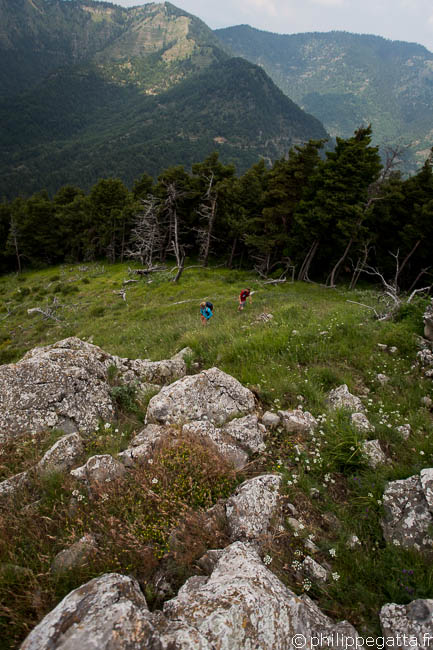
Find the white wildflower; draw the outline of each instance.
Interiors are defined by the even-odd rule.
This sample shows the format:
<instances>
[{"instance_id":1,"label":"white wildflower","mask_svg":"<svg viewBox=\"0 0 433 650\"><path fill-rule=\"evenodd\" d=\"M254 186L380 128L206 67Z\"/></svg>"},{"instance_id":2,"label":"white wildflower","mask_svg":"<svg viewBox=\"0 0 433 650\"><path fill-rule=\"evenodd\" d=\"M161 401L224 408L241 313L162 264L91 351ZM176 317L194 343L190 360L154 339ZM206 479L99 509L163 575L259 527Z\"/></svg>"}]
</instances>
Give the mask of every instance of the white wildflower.
<instances>
[{"instance_id":1,"label":"white wildflower","mask_svg":"<svg viewBox=\"0 0 433 650\"><path fill-rule=\"evenodd\" d=\"M272 561L272 559L270 555L265 555L263 559L263 563L266 565L269 565Z\"/></svg>"}]
</instances>

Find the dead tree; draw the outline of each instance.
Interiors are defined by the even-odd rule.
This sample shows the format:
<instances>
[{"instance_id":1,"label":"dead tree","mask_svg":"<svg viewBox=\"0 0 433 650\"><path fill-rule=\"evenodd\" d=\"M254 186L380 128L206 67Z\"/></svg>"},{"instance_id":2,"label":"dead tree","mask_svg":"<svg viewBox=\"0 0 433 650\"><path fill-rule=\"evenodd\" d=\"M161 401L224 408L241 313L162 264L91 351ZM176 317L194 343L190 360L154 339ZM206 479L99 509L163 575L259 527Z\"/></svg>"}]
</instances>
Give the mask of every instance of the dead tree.
<instances>
[{"instance_id":1,"label":"dead tree","mask_svg":"<svg viewBox=\"0 0 433 650\"><path fill-rule=\"evenodd\" d=\"M161 252L164 242L164 238L160 228L159 216L161 207L160 202L156 197L149 195L147 199L143 200L143 209L136 217L134 227L131 232L129 246L125 253L126 257L138 260L144 266L152 269L154 256Z\"/></svg>"},{"instance_id":2,"label":"dead tree","mask_svg":"<svg viewBox=\"0 0 433 650\"><path fill-rule=\"evenodd\" d=\"M399 255L399 251L395 254L391 253L395 260L395 272L392 280L386 280L383 274L377 269L371 266L365 265L362 271L368 275L378 278L382 286L382 293L381 300L385 306L385 310L381 314L373 307L360 303L354 303L374 311L376 318L380 321L388 321L393 319L397 314L403 304L410 304L416 295L422 293L428 294L431 290L433 285L431 284L422 288L412 290L407 297L402 294L398 284L398 280L400 272Z\"/></svg>"},{"instance_id":3,"label":"dead tree","mask_svg":"<svg viewBox=\"0 0 433 650\"><path fill-rule=\"evenodd\" d=\"M171 237L169 245L167 250L175 255L177 266L177 272L173 282L178 282L184 269L185 257L186 257L185 248L181 243L180 232L180 221L177 208L177 203L179 199L185 195L185 193L179 191L174 183L169 183L166 187L166 191L167 193L164 205L164 212L168 218L169 228L169 233Z\"/></svg>"},{"instance_id":4,"label":"dead tree","mask_svg":"<svg viewBox=\"0 0 433 650\"><path fill-rule=\"evenodd\" d=\"M44 308L39 307L31 308L27 309L27 313L30 315L36 313L41 314L45 320L52 319L57 322L61 322L59 318L58 318L56 314L58 309L62 306L59 302L56 296L54 296L51 305L48 305Z\"/></svg>"},{"instance_id":5,"label":"dead tree","mask_svg":"<svg viewBox=\"0 0 433 650\"><path fill-rule=\"evenodd\" d=\"M198 231L199 257L204 267L208 266L208 261L213 235L212 235L217 213L217 205L218 193L215 187L215 179L212 171L211 176L206 179L208 183L206 191L203 197L203 201L198 208L197 212L204 224Z\"/></svg>"}]
</instances>

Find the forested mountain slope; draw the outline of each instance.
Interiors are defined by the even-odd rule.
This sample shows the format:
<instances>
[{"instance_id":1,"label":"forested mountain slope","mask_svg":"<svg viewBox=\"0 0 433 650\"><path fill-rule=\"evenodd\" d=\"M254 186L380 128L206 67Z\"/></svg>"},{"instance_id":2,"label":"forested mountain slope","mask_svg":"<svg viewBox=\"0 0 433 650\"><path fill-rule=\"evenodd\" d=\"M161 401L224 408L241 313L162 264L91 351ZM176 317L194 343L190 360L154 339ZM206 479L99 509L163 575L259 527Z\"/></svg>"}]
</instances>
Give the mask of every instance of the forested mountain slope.
<instances>
[{"instance_id":1,"label":"forested mountain slope","mask_svg":"<svg viewBox=\"0 0 433 650\"><path fill-rule=\"evenodd\" d=\"M68 2L64 0L0 0L0 24L6 25L0 34L2 70L0 98L0 195L10 199L18 194L27 195L42 188L54 192L63 184L74 183L88 189L101 176L117 176L130 183L145 171L155 176L170 164L190 165L218 148L223 160L234 162L241 171L262 157L271 160L285 155L292 145L309 139L326 137L326 132L318 120L306 114L285 97L264 72L250 63L228 57L209 28L198 19L167 3L125 9L89 0Z\"/></svg>"},{"instance_id":2,"label":"forested mountain slope","mask_svg":"<svg viewBox=\"0 0 433 650\"><path fill-rule=\"evenodd\" d=\"M390 41L380 37L339 32L281 35L257 30L245 25L215 31L217 35L231 51L261 66L284 92L304 109L321 120L330 134L348 137L359 125L371 123L376 142L411 144L406 155L406 171L413 171L426 157L433 140L433 54L422 46L412 43Z\"/></svg>"}]
</instances>

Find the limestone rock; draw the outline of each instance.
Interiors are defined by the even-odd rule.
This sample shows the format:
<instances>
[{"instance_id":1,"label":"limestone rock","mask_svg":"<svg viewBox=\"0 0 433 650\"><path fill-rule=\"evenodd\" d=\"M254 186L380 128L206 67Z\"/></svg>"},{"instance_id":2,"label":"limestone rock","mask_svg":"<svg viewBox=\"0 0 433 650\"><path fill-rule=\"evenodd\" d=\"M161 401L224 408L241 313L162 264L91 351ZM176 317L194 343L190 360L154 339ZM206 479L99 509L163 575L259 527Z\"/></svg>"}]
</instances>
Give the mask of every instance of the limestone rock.
<instances>
[{"instance_id":1,"label":"limestone rock","mask_svg":"<svg viewBox=\"0 0 433 650\"><path fill-rule=\"evenodd\" d=\"M266 411L263 416L262 418L262 422L264 426L268 428L273 429L279 426L281 422L279 415L270 411Z\"/></svg>"},{"instance_id":2,"label":"limestone rock","mask_svg":"<svg viewBox=\"0 0 433 650\"><path fill-rule=\"evenodd\" d=\"M182 429L183 433L195 436L203 440L208 440L212 442L223 457L237 469L243 468L248 463L248 453L238 445L229 435L225 434L224 430L215 426L211 421L197 421L185 424Z\"/></svg>"},{"instance_id":3,"label":"limestone rock","mask_svg":"<svg viewBox=\"0 0 433 650\"><path fill-rule=\"evenodd\" d=\"M383 386L387 384L390 380L390 379L386 374L382 373L378 373L377 375L377 379L379 383Z\"/></svg>"},{"instance_id":4,"label":"limestone rock","mask_svg":"<svg viewBox=\"0 0 433 650\"><path fill-rule=\"evenodd\" d=\"M277 411L282 421L283 426L288 433L299 433L310 434L314 431L318 424L317 420L308 412L301 409L297 409L290 411Z\"/></svg>"},{"instance_id":5,"label":"limestone rock","mask_svg":"<svg viewBox=\"0 0 433 650\"><path fill-rule=\"evenodd\" d=\"M309 556L307 556L302 563L302 568L305 574L315 582L324 583L328 581L329 575L328 571L322 566Z\"/></svg>"},{"instance_id":6,"label":"limestone rock","mask_svg":"<svg viewBox=\"0 0 433 650\"><path fill-rule=\"evenodd\" d=\"M360 399L350 393L346 384L343 384L329 393L328 397L328 401L332 409L345 409L352 412L365 412L365 408Z\"/></svg>"},{"instance_id":7,"label":"limestone rock","mask_svg":"<svg viewBox=\"0 0 433 650\"><path fill-rule=\"evenodd\" d=\"M384 536L387 542L418 550L433 549L433 540L429 534L429 528L433 523L433 517L431 509L431 481L433 470L422 470L422 478L416 475L403 480L399 480L388 483L383 496L383 502L385 517L381 523Z\"/></svg>"},{"instance_id":8,"label":"limestone rock","mask_svg":"<svg viewBox=\"0 0 433 650\"><path fill-rule=\"evenodd\" d=\"M197 562L198 566L205 571L206 574L210 575L214 569L216 565L223 555L224 549L209 549Z\"/></svg>"},{"instance_id":9,"label":"limestone rock","mask_svg":"<svg viewBox=\"0 0 433 650\"><path fill-rule=\"evenodd\" d=\"M96 541L93 536L89 534L85 534L82 538L68 548L57 554L51 565L51 569L52 573L57 575L66 573L71 570L86 565L88 561L95 553L97 549Z\"/></svg>"},{"instance_id":10,"label":"limestone rock","mask_svg":"<svg viewBox=\"0 0 433 650\"><path fill-rule=\"evenodd\" d=\"M308 596L298 597L288 589L265 567L256 551L248 544L237 542L225 549L209 579L186 584L175 598L163 604L165 617L196 630L206 641L206 645L182 645L173 645L174 648L190 648L229 650L250 650L255 649L294 650L295 646L291 640L298 633L308 638L319 633L351 636L356 639L357 634L353 627L344 622L337 625L324 615ZM167 636L163 641L168 642L171 636ZM338 646L330 644L330 649Z\"/></svg>"},{"instance_id":11,"label":"limestone rock","mask_svg":"<svg viewBox=\"0 0 433 650\"><path fill-rule=\"evenodd\" d=\"M79 587L66 596L31 632L21 646L21 650L40 650L44 648L59 650L113 650L130 650L144 647L154 650L163 650L158 641L154 641L154 631L146 601L136 581L128 577L116 574L105 574Z\"/></svg>"},{"instance_id":12,"label":"limestone rock","mask_svg":"<svg viewBox=\"0 0 433 650\"><path fill-rule=\"evenodd\" d=\"M363 442L361 448L363 453L367 458L368 465L373 468L375 468L378 466L387 462L387 458L381 448L379 440L371 440Z\"/></svg>"},{"instance_id":13,"label":"limestone rock","mask_svg":"<svg viewBox=\"0 0 433 650\"><path fill-rule=\"evenodd\" d=\"M84 483L92 490L99 488L106 484L123 477L126 471L124 466L120 462L116 460L109 454L92 456L87 460L86 464L70 472L73 477Z\"/></svg>"},{"instance_id":14,"label":"limestone rock","mask_svg":"<svg viewBox=\"0 0 433 650\"><path fill-rule=\"evenodd\" d=\"M291 640L298 634L308 638L322 634L336 639L328 647L334 650L345 647L336 641L349 637L356 640L356 630L347 622L335 623L321 612L315 603L306 595L299 597L292 592L263 564L257 551L249 544L235 542L220 553L210 577L194 576L185 583L176 597L164 604L163 612L150 613L136 581L128 577L115 574L107 574L93 580L70 593L29 635L22 645L20 650L40 650L45 647L54 650L137 650L144 648L148 650L262 650L294 650L296 646Z\"/></svg>"},{"instance_id":15,"label":"limestone rock","mask_svg":"<svg viewBox=\"0 0 433 650\"><path fill-rule=\"evenodd\" d=\"M365 414L360 412L356 412L351 414L350 422L358 431L366 433L373 432L375 428L369 421Z\"/></svg>"},{"instance_id":16,"label":"limestone rock","mask_svg":"<svg viewBox=\"0 0 433 650\"><path fill-rule=\"evenodd\" d=\"M99 347L74 337L70 337L51 345L35 348L27 353L19 363L0 366L0 441L55 427L67 433L81 432L90 433L101 420L108 421L113 419L115 408L110 392L111 388L108 381L108 367L116 366L121 383L136 382L138 386L144 382L167 383L186 375L186 366L183 351L171 359L156 362L124 359L108 354Z\"/></svg>"},{"instance_id":17,"label":"limestone rock","mask_svg":"<svg viewBox=\"0 0 433 650\"><path fill-rule=\"evenodd\" d=\"M4 499L11 498L20 490L25 487L29 484L29 476L28 472L22 472L5 480L0 483L0 499Z\"/></svg>"},{"instance_id":18,"label":"limestone rock","mask_svg":"<svg viewBox=\"0 0 433 650\"><path fill-rule=\"evenodd\" d=\"M217 426L221 426L229 421L235 416L246 415L254 411L254 397L251 391L241 385L236 379L216 368L212 368L193 376L187 376L162 389L160 393L152 398L149 403L146 418L146 423L160 423L164 424L175 423L182 424L193 421L202 420L208 420Z\"/></svg>"},{"instance_id":19,"label":"limestone rock","mask_svg":"<svg viewBox=\"0 0 433 650\"><path fill-rule=\"evenodd\" d=\"M408 424L401 425L397 427L396 426L396 430L401 436L404 440L408 440L410 436L412 429L411 430L411 425L407 423Z\"/></svg>"},{"instance_id":20,"label":"limestone rock","mask_svg":"<svg viewBox=\"0 0 433 650\"><path fill-rule=\"evenodd\" d=\"M427 348L424 348L417 353L417 359L422 368L428 369L433 367L433 355L432 351Z\"/></svg>"},{"instance_id":21,"label":"limestone rock","mask_svg":"<svg viewBox=\"0 0 433 650\"><path fill-rule=\"evenodd\" d=\"M79 434L73 433L59 439L45 454L36 466L36 471L40 474L44 474L57 471L62 472L71 469L83 453L83 444Z\"/></svg>"},{"instance_id":22,"label":"limestone rock","mask_svg":"<svg viewBox=\"0 0 433 650\"><path fill-rule=\"evenodd\" d=\"M114 409L109 390L104 362L109 356L99 348L73 337L52 345L30 350L19 363L0 366L0 439L16 438L29 432L36 432L55 427L61 429L66 420L67 428L89 432L97 425L100 419L107 420L113 417Z\"/></svg>"},{"instance_id":23,"label":"limestone rock","mask_svg":"<svg viewBox=\"0 0 433 650\"><path fill-rule=\"evenodd\" d=\"M406 639L410 639L410 645L421 650L430 650L433 636L432 620L433 622L433 599L419 599L413 601L407 605L387 604L382 607L379 615L383 636L389 639L388 643L391 647L391 639L394 641L392 647L403 650L403 636L406 635Z\"/></svg>"},{"instance_id":24,"label":"limestone rock","mask_svg":"<svg viewBox=\"0 0 433 650\"><path fill-rule=\"evenodd\" d=\"M267 532L273 518L277 512L279 501L279 493L282 480L281 476L271 474L256 477L246 481L239 486L233 495L227 500L226 511L231 540L244 540L260 542L260 538Z\"/></svg>"},{"instance_id":25,"label":"limestone rock","mask_svg":"<svg viewBox=\"0 0 433 650\"><path fill-rule=\"evenodd\" d=\"M117 457L126 467L132 467L145 461L152 457L158 444L170 435L171 430L166 427L161 425L149 424L130 441L130 447L122 452L119 453Z\"/></svg>"}]
</instances>

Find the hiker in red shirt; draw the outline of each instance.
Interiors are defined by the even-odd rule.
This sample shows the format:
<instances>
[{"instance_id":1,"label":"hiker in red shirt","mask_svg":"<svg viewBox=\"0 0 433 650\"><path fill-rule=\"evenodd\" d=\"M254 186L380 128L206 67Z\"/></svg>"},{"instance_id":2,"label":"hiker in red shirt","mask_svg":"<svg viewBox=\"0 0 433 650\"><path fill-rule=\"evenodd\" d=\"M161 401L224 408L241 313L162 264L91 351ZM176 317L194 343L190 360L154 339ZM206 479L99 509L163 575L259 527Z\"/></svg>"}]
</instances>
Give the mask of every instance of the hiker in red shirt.
<instances>
[{"instance_id":1,"label":"hiker in red shirt","mask_svg":"<svg viewBox=\"0 0 433 650\"><path fill-rule=\"evenodd\" d=\"M247 298L249 298L250 305L252 301L251 295L251 292L250 287L246 289L242 290L239 296L239 304L238 311L242 311L245 305Z\"/></svg>"}]
</instances>

